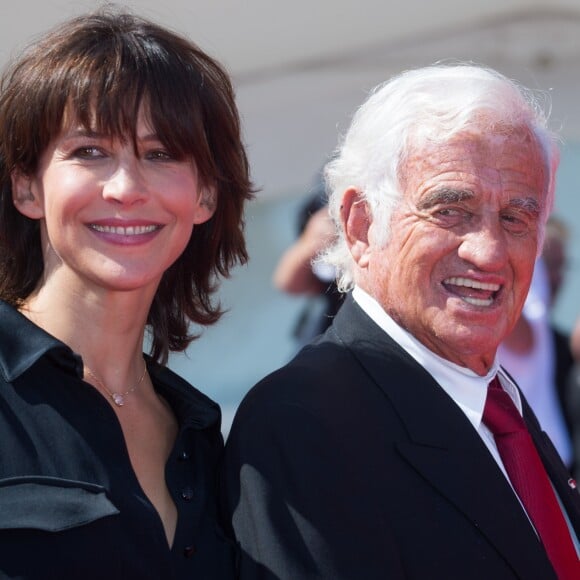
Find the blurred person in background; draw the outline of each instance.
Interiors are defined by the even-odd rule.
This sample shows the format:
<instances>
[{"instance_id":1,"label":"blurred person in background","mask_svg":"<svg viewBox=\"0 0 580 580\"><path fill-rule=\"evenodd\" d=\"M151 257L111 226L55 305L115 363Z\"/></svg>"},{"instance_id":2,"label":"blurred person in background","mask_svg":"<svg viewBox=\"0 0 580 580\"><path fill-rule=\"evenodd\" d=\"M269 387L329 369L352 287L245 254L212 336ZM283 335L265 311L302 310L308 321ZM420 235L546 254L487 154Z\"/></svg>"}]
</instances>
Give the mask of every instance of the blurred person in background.
<instances>
[{"instance_id":1,"label":"blurred person in background","mask_svg":"<svg viewBox=\"0 0 580 580\"><path fill-rule=\"evenodd\" d=\"M514 377L537 417L541 426L548 434L566 465L573 471L574 455L572 440L572 420L568 408L566 391L573 360L568 336L554 326L551 320L551 311L564 281L566 262L566 246L569 234L564 222L553 216L547 222L545 241L541 257L537 260L531 285L522 313L513 330L500 345L499 356L501 364Z\"/></svg>"},{"instance_id":2,"label":"blurred person in background","mask_svg":"<svg viewBox=\"0 0 580 580\"><path fill-rule=\"evenodd\" d=\"M301 208L298 217L298 238L282 255L273 274L273 284L279 290L291 295L307 297L292 333L301 347L327 329L342 303L343 294L339 292L336 285L334 268L317 259L324 250L334 241L335 231L333 223L329 215L322 172L317 176L314 190Z\"/></svg>"}]
</instances>

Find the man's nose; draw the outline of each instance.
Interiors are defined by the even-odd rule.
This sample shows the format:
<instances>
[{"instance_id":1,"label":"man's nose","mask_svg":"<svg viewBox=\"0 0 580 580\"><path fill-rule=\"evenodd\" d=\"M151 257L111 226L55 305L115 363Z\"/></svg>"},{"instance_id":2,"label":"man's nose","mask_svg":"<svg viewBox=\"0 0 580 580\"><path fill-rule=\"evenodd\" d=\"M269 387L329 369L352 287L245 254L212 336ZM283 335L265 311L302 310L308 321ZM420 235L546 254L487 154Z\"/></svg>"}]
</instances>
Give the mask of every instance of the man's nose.
<instances>
[{"instance_id":1,"label":"man's nose","mask_svg":"<svg viewBox=\"0 0 580 580\"><path fill-rule=\"evenodd\" d=\"M498 221L496 222L489 220L464 235L458 251L459 257L484 271L496 271L500 269L505 265L508 255L507 241L505 232Z\"/></svg>"},{"instance_id":2,"label":"man's nose","mask_svg":"<svg viewBox=\"0 0 580 580\"><path fill-rule=\"evenodd\" d=\"M138 160L123 161L119 163L103 185L103 189L102 194L104 199L115 202L130 205L143 200L148 197L149 192L147 183L139 166Z\"/></svg>"}]
</instances>

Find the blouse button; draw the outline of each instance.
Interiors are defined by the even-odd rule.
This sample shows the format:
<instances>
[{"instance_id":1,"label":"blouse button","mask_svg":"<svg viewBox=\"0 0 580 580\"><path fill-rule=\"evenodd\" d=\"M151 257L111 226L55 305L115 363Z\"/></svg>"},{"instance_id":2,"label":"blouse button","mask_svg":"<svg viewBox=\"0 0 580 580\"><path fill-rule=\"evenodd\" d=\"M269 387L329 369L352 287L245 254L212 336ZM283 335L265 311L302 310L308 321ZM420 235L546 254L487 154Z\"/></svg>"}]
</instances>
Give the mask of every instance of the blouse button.
<instances>
[{"instance_id":1,"label":"blouse button","mask_svg":"<svg viewBox=\"0 0 580 580\"><path fill-rule=\"evenodd\" d=\"M181 461L185 461L189 459L190 457L190 456L188 452L184 450L179 454L178 459Z\"/></svg>"},{"instance_id":2,"label":"blouse button","mask_svg":"<svg viewBox=\"0 0 580 580\"><path fill-rule=\"evenodd\" d=\"M183 553L186 558L188 558L192 557L195 552L195 548L193 545L189 545L184 548Z\"/></svg>"},{"instance_id":3,"label":"blouse button","mask_svg":"<svg viewBox=\"0 0 580 580\"><path fill-rule=\"evenodd\" d=\"M190 501L193 497L193 489L188 487L182 490L181 495L182 499L186 501Z\"/></svg>"}]
</instances>

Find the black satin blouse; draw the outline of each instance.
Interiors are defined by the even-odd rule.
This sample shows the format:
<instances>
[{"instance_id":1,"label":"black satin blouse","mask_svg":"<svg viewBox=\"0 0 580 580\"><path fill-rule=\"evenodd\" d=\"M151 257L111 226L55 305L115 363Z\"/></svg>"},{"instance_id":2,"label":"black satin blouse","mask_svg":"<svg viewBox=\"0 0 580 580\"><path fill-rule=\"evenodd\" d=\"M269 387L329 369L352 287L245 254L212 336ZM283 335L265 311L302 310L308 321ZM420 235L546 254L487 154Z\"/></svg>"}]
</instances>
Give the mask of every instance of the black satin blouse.
<instances>
[{"instance_id":1,"label":"black satin blouse","mask_svg":"<svg viewBox=\"0 0 580 580\"><path fill-rule=\"evenodd\" d=\"M71 349L32 323L9 305L0 301L0 578L59 580L75 579L210 580L233 578L234 555L232 546L223 536L217 523L215 491L218 461L223 447L218 406L171 371L148 360L148 369L155 387L171 406L179 424L179 432L166 466L166 481L179 513L173 545L169 548L160 518L140 486L131 465L119 422L109 404L97 390L82 380L82 361Z\"/></svg>"}]
</instances>

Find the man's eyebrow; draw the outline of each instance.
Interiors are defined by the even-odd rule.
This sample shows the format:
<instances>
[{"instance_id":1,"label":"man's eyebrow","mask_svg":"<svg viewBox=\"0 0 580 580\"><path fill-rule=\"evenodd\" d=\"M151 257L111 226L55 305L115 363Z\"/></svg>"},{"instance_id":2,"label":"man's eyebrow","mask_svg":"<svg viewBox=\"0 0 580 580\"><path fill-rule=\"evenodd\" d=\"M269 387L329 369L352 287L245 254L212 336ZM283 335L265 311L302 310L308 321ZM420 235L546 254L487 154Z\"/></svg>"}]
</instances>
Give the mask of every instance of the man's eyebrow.
<instances>
[{"instance_id":1,"label":"man's eyebrow","mask_svg":"<svg viewBox=\"0 0 580 580\"><path fill-rule=\"evenodd\" d=\"M526 197L522 198L513 198L509 200L508 206L515 209L519 209L525 211L530 214L538 216L541 212L541 206L539 202L536 198L530 197Z\"/></svg>"},{"instance_id":2,"label":"man's eyebrow","mask_svg":"<svg viewBox=\"0 0 580 580\"><path fill-rule=\"evenodd\" d=\"M450 188L443 188L431 192L425 195L418 204L418 209L426 210L441 204L457 203L472 199L474 195L473 191L469 190L461 190Z\"/></svg>"}]
</instances>

